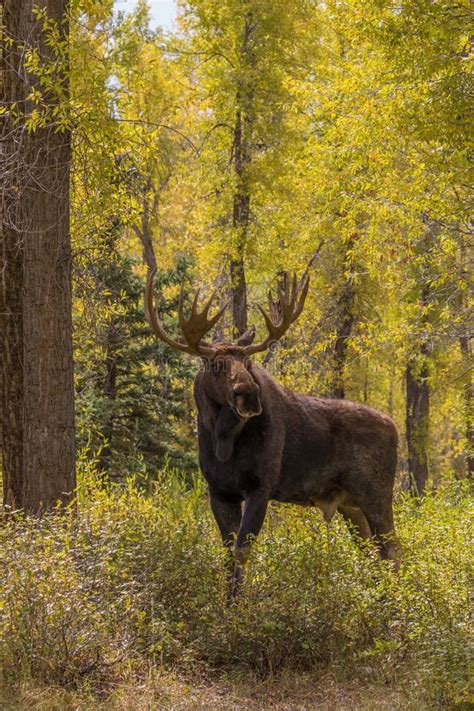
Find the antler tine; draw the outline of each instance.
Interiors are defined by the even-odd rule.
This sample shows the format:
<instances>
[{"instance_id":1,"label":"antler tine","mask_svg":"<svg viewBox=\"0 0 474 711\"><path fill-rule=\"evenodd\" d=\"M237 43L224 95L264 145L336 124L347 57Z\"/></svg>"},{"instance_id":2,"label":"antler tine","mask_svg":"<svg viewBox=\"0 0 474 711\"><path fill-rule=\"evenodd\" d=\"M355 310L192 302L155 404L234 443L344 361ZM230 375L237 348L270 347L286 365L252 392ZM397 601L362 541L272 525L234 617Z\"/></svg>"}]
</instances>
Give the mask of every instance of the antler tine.
<instances>
[{"instance_id":1,"label":"antler tine","mask_svg":"<svg viewBox=\"0 0 474 711\"><path fill-rule=\"evenodd\" d=\"M216 291L213 291L210 297L204 306L201 313L207 318L210 308L214 299L216 295Z\"/></svg>"},{"instance_id":2,"label":"antler tine","mask_svg":"<svg viewBox=\"0 0 474 711\"><path fill-rule=\"evenodd\" d=\"M209 325L208 331L209 330L217 323L224 313L228 306L231 300L227 300L229 301L226 301L222 308L208 321Z\"/></svg>"},{"instance_id":3,"label":"antler tine","mask_svg":"<svg viewBox=\"0 0 474 711\"><path fill-rule=\"evenodd\" d=\"M215 354L215 350L209 346L205 346L199 343L200 337L196 340L189 340L183 328L184 317L183 312L183 295L184 291L182 286L180 293L178 305L178 318L186 340L186 344L172 338L167 334L161 322L154 304L154 297L153 293L154 287L154 277L157 269L151 269L148 273L145 291L145 315L153 331L158 338L175 349L182 351L194 356L203 356L212 358Z\"/></svg>"},{"instance_id":4,"label":"antler tine","mask_svg":"<svg viewBox=\"0 0 474 711\"><path fill-rule=\"evenodd\" d=\"M281 316L281 300L277 298L278 299L273 299L273 296L271 290L268 293L269 311L270 317L273 322L280 320Z\"/></svg>"},{"instance_id":5,"label":"antler tine","mask_svg":"<svg viewBox=\"0 0 474 711\"><path fill-rule=\"evenodd\" d=\"M272 341L281 338L291 325L302 312L309 287L309 276L306 271L299 283L295 272L290 282L289 274L285 272L277 285L278 297L275 301L269 291L269 308L268 313L259 305L257 305L264 319L268 334L264 341L246 348L246 356L261 351L266 350Z\"/></svg>"},{"instance_id":6,"label":"antler tine","mask_svg":"<svg viewBox=\"0 0 474 711\"><path fill-rule=\"evenodd\" d=\"M201 288L202 287L198 287L194 296L193 301L191 307L191 315L190 319L197 311L197 307L199 299Z\"/></svg>"},{"instance_id":7,"label":"antler tine","mask_svg":"<svg viewBox=\"0 0 474 711\"><path fill-rule=\"evenodd\" d=\"M272 318L268 315L260 304L257 304L257 308L258 308L263 317L268 331L271 333L273 329L274 325ZM253 348L256 346L252 346L249 348Z\"/></svg>"},{"instance_id":8,"label":"antler tine","mask_svg":"<svg viewBox=\"0 0 474 711\"><path fill-rule=\"evenodd\" d=\"M295 319L300 315L304 307L304 305L309 288L309 284L310 280L309 275L306 271L301 280L300 284L298 288L300 295L299 301L295 313Z\"/></svg>"},{"instance_id":9,"label":"antler tine","mask_svg":"<svg viewBox=\"0 0 474 711\"><path fill-rule=\"evenodd\" d=\"M192 319L204 317L207 319L208 314L213 301L216 295L216 291L213 292L210 297L205 304L202 310L199 312L197 307L200 291L200 286L195 293L191 307L191 313L190 318L186 319L182 310L181 309L181 313L180 324L184 324L189 323ZM180 302L183 291L183 287L182 285L180 297Z\"/></svg>"},{"instance_id":10,"label":"antler tine","mask_svg":"<svg viewBox=\"0 0 474 711\"><path fill-rule=\"evenodd\" d=\"M283 303L288 300L289 294L289 280L287 272L283 272L279 277L277 284L277 292L279 300Z\"/></svg>"},{"instance_id":11,"label":"antler tine","mask_svg":"<svg viewBox=\"0 0 474 711\"><path fill-rule=\"evenodd\" d=\"M292 286L292 290L293 298L296 298L298 286L298 282L296 274L296 272L294 272L293 275Z\"/></svg>"},{"instance_id":12,"label":"antler tine","mask_svg":"<svg viewBox=\"0 0 474 711\"><path fill-rule=\"evenodd\" d=\"M280 283L277 286L278 294L278 298L276 302L278 309L276 313L284 320L290 319L293 320L293 314L296 301L298 294L298 283L296 273L294 273L291 279L286 271L282 276ZM275 319L272 315L272 320L276 320Z\"/></svg>"},{"instance_id":13,"label":"antler tine","mask_svg":"<svg viewBox=\"0 0 474 711\"><path fill-rule=\"evenodd\" d=\"M215 297L216 292L213 292L201 311L198 310L198 301L200 289L198 289L193 299L189 318L185 318L182 307L179 312L179 321L182 332L187 343L195 350L201 351L209 348L200 344L201 340L204 336L218 321L222 316L228 304L227 302L212 318L208 318L209 311Z\"/></svg>"}]
</instances>

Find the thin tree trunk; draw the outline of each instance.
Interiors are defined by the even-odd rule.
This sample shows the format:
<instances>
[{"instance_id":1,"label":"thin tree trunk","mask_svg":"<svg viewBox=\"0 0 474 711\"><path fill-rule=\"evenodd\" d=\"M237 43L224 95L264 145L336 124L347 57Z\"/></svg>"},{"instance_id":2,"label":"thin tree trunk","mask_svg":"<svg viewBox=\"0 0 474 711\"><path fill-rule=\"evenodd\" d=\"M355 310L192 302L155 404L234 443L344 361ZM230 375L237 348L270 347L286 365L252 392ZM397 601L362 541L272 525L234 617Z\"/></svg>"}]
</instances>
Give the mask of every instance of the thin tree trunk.
<instances>
[{"instance_id":1,"label":"thin tree trunk","mask_svg":"<svg viewBox=\"0 0 474 711\"><path fill-rule=\"evenodd\" d=\"M363 398L363 402L366 403L369 401L369 357L367 354L365 358L364 375Z\"/></svg>"},{"instance_id":2,"label":"thin tree trunk","mask_svg":"<svg viewBox=\"0 0 474 711\"><path fill-rule=\"evenodd\" d=\"M253 13L249 11L245 23L243 41L241 50L243 73L240 79L236 97L237 109L234 129L233 158L236 184L233 202L233 216L232 225L236 236L233 252L230 257L230 273L233 329L233 336L238 338L248 327L247 309L247 292L244 260L250 219L250 205L251 201L249 185L249 169L252 159L252 149L251 145L255 110L254 105L254 96L253 73L255 69L255 61L252 45L253 21Z\"/></svg>"},{"instance_id":3,"label":"thin tree trunk","mask_svg":"<svg viewBox=\"0 0 474 711\"><path fill-rule=\"evenodd\" d=\"M99 274L107 293L106 300L106 306L112 314L109 318L105 341L105 375L102 388L102 395L106 402L106 412L101 428L101 434L103 442L98 461L98 469L104 475L109 474L111 466L115 423L115 405L117 398L117 384L119 349L121 339L117 320L113 313L113 307L119 299L120 287L117 286L116 277L113 270L114 258L120 236L121 225L119 219L112 214L109 219L109 229L104 240L104 251L101 270ZM143 220L142 225L147 239L143 240L144 248L150 248L153 260L154 254L148 226L148 212ZM156 269L156 259L154 265Z\"/></svg>"},{"instance_id":4,"label":"thin tree trunk","mask_svg":"<svg viewBox=\"0 0 474 711\"><path fill-rule=\"evenodd\" d=\"M471 337L469 332L468 323L463 328L459 338L459 343L462 356L467 369L463 390L464 392L464 419L465 425L467 477L472 480L474 477L474 385L471 366L472 358ZM468 255L465 241L463 236L461 236L460 245L460 251L461 271L460 278L466 285L466 293L469 293ZM459 290L460 296L459 298L461 311L469 306L464 304L465 298L465 291Z\"/></svg>"},{"instance_id":5,"label":"thin tree trunk","mask_svg":"<svg viewBox=\"0 0 474 711\"><path fill-rule=\"evenodd\" d=\"M25 119L34 107L26 99L37 80L24 68L25 46L37 48L41 57L54 61L53 50L48 46L41 22L34 17L33 6L45 7L48 17L59 23L63 37L67 37L66 0L21 1L4 0L2 21L6 35L14 41L11 47L7 44L2 59L4 78L3 97L6 105L25 112L16 121L8 113L3 122L3 141L6 166L2 196L2 274L0 310L2 314L2 394L1 398L4 502L11 510L20 508L37 514L59 502L68 503L75 486L74 395L73 386L71 293L71 257L69 227L69 189L70 133L48 121L47 125L30 133L25 126ZM61 74L57 77L63 89L67 89L67 78ZM46 96L50 108L58 101L55 96Z\"/></svg>"},{"instance_id":6,"label":"thin tree trunk","mask_svg":"<svg viewBox=\"0 0 474 711\"><path fill-rule=\"evenodd\" d=\"M408 453L408 467L410 478L410 488L413 496L422 496L425 490L429 472L428 449L430 392L428 378L427 349L422 347L420 354L422 361L420 367L415 357L409 360L406 367L406 430Z\"/></svg>"},{"instance_id":7,"label":"thin tree trunk","mask_svg":"<svg viewBox=\"0 0 474 711\"><path fill-rule=\"evenodd\" d=\"M430 402L429 361L432 351L432 342L426 334L430 321L428 309L434 298L426 273L430 273L429 250L424 245L431 245L439 233L439 226L426 215L422 215L423 222L427 225L427 233L423 236L422 269L413 273L417 282L422 284L418 299L422 307L421 316L419 323L420 335L414 351L408 357L405 373L406 391L406 432L408 455L408 468L410 488L412 495L421 497L424 493L429 474L429 455Z\"/></svg>"},{"instance_id":8,"label":"thin tree trunk","mask_svg":"<svg viewBox=\"0 0 474 711\"><path fill-rule=\"evenodd\" d=\"M464 391L465 433L467 445L466 451L467 474L470 479L474 479L474 385L472 377L472 371L469 366L471 362L472 358L470 337L468 333L463 333L459 339L461 353L468 368L464 385Z\"/></svg>"},{"instance_id":9,"label":"thin tree trunk","mask_svg":"<svg viewBox=\"0 0 474 711\"><path fill-rule=\"evenodd\" d=\"M248 190L246 174L247 166L250 162L250 155L247 142L243 137L242 124L242 111L238 109L236 117L236 123L234 131L234 162L236 177L236 189L233 202L233 218L232 225L236 235L234 250L230 259L230 271L233 332L234 337L240 336L247 328L247 294L244 259L244 255L250 214L250 196Z\"/></svg>"},{"instance_id":10,"label":"thin tree trunk","mask_svg":"<svg viewBox=\"0 0 474 711\"><path fill-rule=\"evenodd\" d=\"M117 332L116 325L112 319L107 330L105 368L105 375L102 393L104 398L107 402L108 409L102 427L102 432L103 444L99 455L98 466L100 472L105 475L109 473L111 464L113 440L114 428L114 407L117 397L117 350L119 342L117 336Z\"/></svg>"},{"instance_id":11,"label":"thin tree trunk","mask_svg":"<svg viewBox=\"0 0 474 711\"><path fill-rule=\"evenodd\" d=\"M333 368L332 385L330 391L330 395L335 398L345 398L345 387L344 380L347 351L349 341L355 321L354 307L355 295L351 280L345 278L342 289L337 301L336 316L336 333L333 357Z\"/></svg>"},{"instance_id":12,"label":"thin tree trunk","mask_svg":"<svg viewBox=\"0 0 474 711\"><path fill-rule=\"evenodd\" d=\"M395 365L393 360L391 360L389 374L389 382L387 404L387 411L390 416L393 417L394 409L394 388L395 382L394 384L395 374Z\"/></svg>"}]
</instances>

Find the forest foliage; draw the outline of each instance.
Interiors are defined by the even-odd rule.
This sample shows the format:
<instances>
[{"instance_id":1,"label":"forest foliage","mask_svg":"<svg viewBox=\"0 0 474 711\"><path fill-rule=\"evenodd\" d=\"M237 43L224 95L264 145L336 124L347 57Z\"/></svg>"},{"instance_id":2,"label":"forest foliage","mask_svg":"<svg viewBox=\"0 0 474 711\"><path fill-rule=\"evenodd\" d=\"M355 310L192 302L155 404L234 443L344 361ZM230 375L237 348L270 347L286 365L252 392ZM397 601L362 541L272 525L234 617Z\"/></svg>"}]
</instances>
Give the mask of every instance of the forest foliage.
<instances>
[{"instance_id":1,"label":"forest foliage","mask_svg":"<svg viewBox=\"0 0 474 711\"><path fill-rule=\"evenodd\" d=\"M192 450L189 388L193 368L152 341L139 315L142 240L153 241L161 275L162 314L172 330L179 281L218 289L223 300L236 293L248 316L230 309L223 333L230 336L241 323L261 321L256 307L281 270L303 271L310 265L312 284L304 314L280 348L266 358L267 365L284 384L313 395L338 394L385 409L405 432L406 370L428 385L432 405L418 437L420 449L426 450L433 478L464 475L472 442L469 328L470 239L469 206L469 74L473 65L465 26L469 8L464 3L407 2L400 13L391 2L221 2L199 0L180 4L179 31L170 35L151 29L146 3L139 3L136 13L117 19L109 2L75 2L71 30L71 124L74 128L73 235L75 251L75 327L80 441L95 456L101 443L113 452L115 474L122 468L121 450L134 451L150 470L169 457L174 465L195 466L177 442ZM173 397L154 397L152 391Z\"/></svg>"},{"instance_id":2,"label":"forest foliage","mask_svg":"<svg viewBox=\"0 0 474 711\"><path fill-rule=\"evenodd\" d=\"M179 0L176 32L152 28L147 3L139 0L134 13L116 13L112 0L71 0L68 36L39 8L34 19L45 34L48 56L25 50L25 66L36 78L24 117L21 106L11 105L9 121L23 120L29 136L47 127L72 138L70 181L76 430L78 473L77 499L60 517L54 511L39 518L6 517L0 528L0 689L26 678L44 685L100 690L129 678L142 678L147 667L268 674L323 670L408 689L416 708L469 708L469 579L472 555L473 390L472 375L472 219L470 215L471 104L473 59L469 0L219 0ZM256 358L286 387L311 395L349 398L391 414L400 432L399 474L396 486L396 528L403 554L400 573L374 559L373 549L359 550L341 519L326 527L317 511L275 504L252 555L242 598L235 607L226 607L223 556L198 470L192 382L198 365L154 338L142 312L146 269L156 259L159 313L168 332L177 335L177 306L182 284L186 298L200 285L202 298L217 289L219 304L231 303L214 337L231 340L253 322L262 331L261 305L282 271L310 272L311 284L304 311L279 346Z\"/></svg>"}]
</instances>

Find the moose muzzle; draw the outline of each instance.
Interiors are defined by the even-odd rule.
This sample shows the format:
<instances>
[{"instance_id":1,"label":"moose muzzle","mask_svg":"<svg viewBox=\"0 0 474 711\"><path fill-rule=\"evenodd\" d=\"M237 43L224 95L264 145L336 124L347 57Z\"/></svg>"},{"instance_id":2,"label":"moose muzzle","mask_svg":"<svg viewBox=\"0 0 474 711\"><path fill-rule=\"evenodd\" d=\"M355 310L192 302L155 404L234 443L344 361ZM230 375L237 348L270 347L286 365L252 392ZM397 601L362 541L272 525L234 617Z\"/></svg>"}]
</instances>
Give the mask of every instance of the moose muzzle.
<instances>
[{"instance_id":1,"label":"moose muzzle","mask_svg":"<svg viewBox=\"0 0 474 711\"><path fill-rule=\"evenodd\" d=\"M240 384L234 385L232 393L233 399L232 407L239 416L239 417L247 419L255 416L259 416L262 412L262 408L259 395L260 390L259 386L255 383L251 386L248 384Z\"/></svg>"}]
</instances>

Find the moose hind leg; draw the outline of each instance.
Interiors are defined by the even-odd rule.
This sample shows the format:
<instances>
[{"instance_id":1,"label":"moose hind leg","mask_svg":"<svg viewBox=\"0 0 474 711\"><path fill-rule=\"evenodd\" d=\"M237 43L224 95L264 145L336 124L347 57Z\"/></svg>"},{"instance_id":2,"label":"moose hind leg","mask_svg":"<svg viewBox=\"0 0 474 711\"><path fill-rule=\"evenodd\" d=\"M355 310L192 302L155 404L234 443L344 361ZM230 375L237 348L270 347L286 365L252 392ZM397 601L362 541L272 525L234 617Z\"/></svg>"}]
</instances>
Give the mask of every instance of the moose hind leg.
<instances>
[{"instance_id":1,"label":"moose hind leg","mask_svg":"<svg viewBox=\"0 0 474 711\"><path fill-rule=\"evenodd\" d=\"M395 536L392 505L393 487L395 477L396 455L388 463L377 458L371 461L362 461L354 469L346 487L351 499L362 511L365 517L381 558L393 561L398 569L398 548Z\"/></svg>"},{"instance_id":2,"label":"moose hind leg","mask_svg":"<svg viewBox=\"0 0 474 711\"><path fill-rule=\"evenodd\" d=\"M369 540L373 535L366 517L362 510L360 508L353 506L340 505L338 508L338 512L342 515L349 527L351 532L354 536L358 544L362 540Z\"/></svg>"},{"instance_id":3,"label":"moose hind leg","mask_svg":"<svg viewBox=\"0 0 474 711\"><path fill-rule=\"evenodd\" d=\"M392 505L390 504L378 509L374 507L364 508L364 512L372 532L377 545L380 557L383 559L393 560L398 568L398 547L395 538Z\"/></svg>"}]
</instances>

